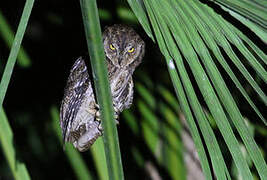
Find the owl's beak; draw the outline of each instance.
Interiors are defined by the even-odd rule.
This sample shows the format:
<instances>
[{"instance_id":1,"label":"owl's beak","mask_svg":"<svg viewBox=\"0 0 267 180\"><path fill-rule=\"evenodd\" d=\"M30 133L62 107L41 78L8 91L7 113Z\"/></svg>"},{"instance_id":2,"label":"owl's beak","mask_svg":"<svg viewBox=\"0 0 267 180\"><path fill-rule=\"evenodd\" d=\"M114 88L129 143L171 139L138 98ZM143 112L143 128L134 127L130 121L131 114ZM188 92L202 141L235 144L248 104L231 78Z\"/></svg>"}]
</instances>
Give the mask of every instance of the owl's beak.
<instances>
[{"instance_id":1,"label":"owl's beak","mask_svg":"<svg viewBox=\"0 0 267 180\"><path fill-rule=\"evenodd\" d=\"M118 59L118 63L120 67L121 67L123 59L123 57L121 55Z\"/></svg>"}]
</instances>

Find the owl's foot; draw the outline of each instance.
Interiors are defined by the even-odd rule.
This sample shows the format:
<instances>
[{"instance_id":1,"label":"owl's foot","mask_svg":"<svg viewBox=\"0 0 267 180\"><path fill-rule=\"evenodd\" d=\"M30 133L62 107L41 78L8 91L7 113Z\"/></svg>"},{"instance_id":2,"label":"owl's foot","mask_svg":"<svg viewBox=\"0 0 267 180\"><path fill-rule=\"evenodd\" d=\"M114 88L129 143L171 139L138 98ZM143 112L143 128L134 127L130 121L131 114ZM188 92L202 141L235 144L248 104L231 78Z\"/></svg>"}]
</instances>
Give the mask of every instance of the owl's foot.
<instances>
[{"instance_id":1,"label":"owl's foot","mask_svg":"<svg viewBox=\"0 0 267 180\"><path fill-rule=\"evenodd\" d=\"M97 104L93 101L94 102L90 102L89 107L87 110L87 112L95 116L96 116L96 115L99 110L99 105Z\"/></svg>"},{"instance_id":2,"label":"owl's foot","mask_svg":"<svg viewBox=\"0 0 267 180\"><path fill-rule=\"evenodd\" d=\"M118 113L117 115L115 111L114 118L117 126L119 123L118 119L119 119ZM101 121L100 117L100 113L98 110L95 115L96 115L96 119L97 121Z\"/></svg>"},{"instance_id":3,"label":"owl's foot","mask_svg":"<svg viewBox=\"0 0 267 180\"><path fill-rule=\"evenodd\" d=\"M115 113L114 111L114 117L116 125L119 125L119 119L118 121L119 117L119 114L118 116L119 112L118 109L114 106L113 105L114 109ZM98 110L95 115L96 115L96 120L100 122L101 122L100 115L100 111ZM101 123L98 128L99 128L99 130L103 131L102 123Z\"/></svg>"},{"instance_id":4,"label":"owl's foot","mask_svg":"<svg viewBox=\"0 0 267 180\"><path fill-rule=\"evenodd\" d=\"M101 122L98 128L102 133L103 130L102 123ZM115 118L116 125L119 125L119 121L116 119Z\"/></svg>"},{"instance_id":5,"label":"owl's foot","mask_svg":"<svg viewBox=\"0 0 267 180\"><path fill-rule=\"evenodd\" d=\"M100 116L100 111L98 110L95 115L96 116L96 120L100 122L101 121Z\"/></svg>"},{"instance_id":6,"label":"owl's foot","mask_svg":"<svg viewBox=\"0 0 267 180\"><path fill-rule=\"evenodd\" d=\"M119 116L118 113L119 115L119 110L117 109L115 105L113 105L115 113L114 111L114 118L116 122L117 126L119 123L118 118L119 120ZM100 116L99 106L100 105L96 104L95 103L97 110L95 110L94 114L96 118L97 121L101 121Z\"/></svg>"},{"instance_id":7,"label":"owl's foot","mask_svg":"<svg viewBox=\"0 0 267 180\"><path fill-rule=\"evenodd\" d=\"M115 113L114 111L114 118L117 126L118 124L119 126L119 111L115 105L113 105Z\"/></svg>"}]
</instances>

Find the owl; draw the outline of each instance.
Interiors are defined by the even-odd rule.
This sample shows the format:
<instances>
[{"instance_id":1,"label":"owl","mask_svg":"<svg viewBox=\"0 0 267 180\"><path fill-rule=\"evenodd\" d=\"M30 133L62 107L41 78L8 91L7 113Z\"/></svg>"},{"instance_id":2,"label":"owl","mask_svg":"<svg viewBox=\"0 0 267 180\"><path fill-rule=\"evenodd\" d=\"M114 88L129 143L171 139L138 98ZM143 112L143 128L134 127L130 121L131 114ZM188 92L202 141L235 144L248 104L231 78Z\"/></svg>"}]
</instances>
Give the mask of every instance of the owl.
<instances>
[{"instance_id":1,"label":"owl","mask_svg":"<svg viewBox=\"0 0 267 180\"><path fill-rule=\"evenodd\" d=\"M60 113L60 124L63 136L63 142L70 142L80 151L86 151L95 142L98 137L102 135L103 131L101 124L99 107L97 103L89 74L85 62L83 58L78 58L71 69L64 92L64 96L61 104ZM108 76L110 85L113 104L115 114L114 114L117 124L119 115L123 110L131 106L133 99L133 88L134 86L132 76L135 69L141 63L145 50L145 43L135 31L130 27L123 25L112 25L114 26L107 27L103 33L103 43L108 71Z\"/></svg>"}]
</instances>

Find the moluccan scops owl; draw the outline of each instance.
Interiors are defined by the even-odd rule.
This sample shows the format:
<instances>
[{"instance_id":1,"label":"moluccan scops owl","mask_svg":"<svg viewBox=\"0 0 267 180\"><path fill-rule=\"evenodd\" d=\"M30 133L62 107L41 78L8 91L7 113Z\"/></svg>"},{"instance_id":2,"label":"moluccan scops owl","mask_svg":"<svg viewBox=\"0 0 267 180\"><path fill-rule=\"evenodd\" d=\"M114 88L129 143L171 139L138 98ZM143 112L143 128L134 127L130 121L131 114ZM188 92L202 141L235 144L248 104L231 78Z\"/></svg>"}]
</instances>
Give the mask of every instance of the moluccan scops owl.
<instances>
[{"instance_id":1,"label":"moluccan scops owl","mask_svg":"<svg viewBox=\"0 0 267 180\"><path fill-rule=\"evenodd\" d=\"M92 84L85 62L83 58L78 58L72 67L68 78L66 87L65 89L60 111L60 125L62 130L64 143L67 142L71 142L80 151L85 151L95 142L98 137L102 135L102 129L99 111L92 85ZM145 50L145 43L135 31L130 27L123 25L114 25L106 28L103 34L103 42L108 70L108 75L110 84L113 103L115 114L115 118L118 119L118 115L126 108L129 108L133 100L133 91L134 83L133 85L132 75L136 67L141 63Z\"/></svg>"}]
</instances>

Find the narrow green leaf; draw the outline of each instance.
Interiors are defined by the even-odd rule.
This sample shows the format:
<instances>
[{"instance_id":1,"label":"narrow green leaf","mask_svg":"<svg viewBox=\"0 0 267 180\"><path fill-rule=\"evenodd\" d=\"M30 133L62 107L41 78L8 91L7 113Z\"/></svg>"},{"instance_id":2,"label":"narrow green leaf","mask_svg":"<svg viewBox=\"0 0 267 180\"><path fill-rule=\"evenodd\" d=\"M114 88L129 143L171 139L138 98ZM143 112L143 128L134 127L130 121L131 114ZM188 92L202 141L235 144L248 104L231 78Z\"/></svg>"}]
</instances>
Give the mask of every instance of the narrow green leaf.
<instances>
[{"instance_id":1,"label":"narrow green leaf","mask_svg":"<svg viewBox=\"0 0 267 180\"><path fill-rule=\"evenodd\" d=\"M119 17L119 18L128 23L136 23L138 22L136 17L132 11L128 8L123 6L119 6L117 9L117 13Z\"/></svg>"},{"instance_id":2,"label":"narrow green leaf","mask_svg":"<svg viewBox=\"0 0 267 180\"><path fill-rule=\"evenodd\" d=\"M134 134L137 135L139 135L137 134L141 131L140 130L138 123L139 122L135 117L132 111L130 110L124 110L122 114L124 120L125 118L126 122L131 129Z\"/></svg>"},{"instance_id":3,"label":"narrow green leaf","mask_svg":"<svg viewBox=\"0 0 267 180\"><path fill-rule=\"evenodd\" d=\"M178 114L173 113L169 107L168 108L166 104L160 102L159 107L160 105L160 111L166 122L163 122L161 126L161 134L162 132L164 138L163 141L162 151L163 156L162 158L162 162L168 171L172 178L172 179L177 180L185 180L186 178L186 169L183 157L184 149L182 143L182 141L180 135L182 129L181 124L179 124L180 120L178 118Z\"/></svg>"},{"instance_id":4,"label":"narrow green leaf","mask_svg":"<svg viewBox=\"0 0 267 180\"><path fill-rule=\"evenodd\" d=\"M227 7L222 6L223 9L227 11L234 17L240 21L248 27L256 34L265 42L267 42L267 38L266 34L265 29L263 29L259 26L256 24L255 24L251 21L239 14Z\"/></svg>"},{"instance_id":5,"label":"narrow green leaf","mask_svg":"<svg viewBox=\"0 0 267 180\"><path fill-rule=\"evenodd\" d=\"M0 34L7 45L10 49L12 47L12 43L14 40L14 34L11 28L1 11L0 12ZM17 57L18 59L18 65L22 67L29 67L31 65L31 61L28 55L24 49L25 48L21 47Z\"/></svg>"},{"instance_id":6,"label":"narrow green leaf","mask_svg":"<svg viewBox=\"0 0 267 180\"><path fill-rule=\"evenodd\" d=\"M104 139L105 151L107 162L109 175L109 179L113 180L124 179L122 164L120 154L119 143L118 138L117 131L114 118L114 112L111 99L111 94L107 74L107 70L101 35L100 25L97 6L95 0L80 0L81 7L86 38L89 52L93 75L94 81L95 82L97 102L98 102L100 106L100 110L101 118L104 130Z\"/></svg>"},{"instance_id":7,"label":"narrow green leaf","mask_svg":"<svg viewBox=\"0 0 267 180\"><path fill-rule=\"evenodd\" d=\"M103 180L107 180L109 176L108 175L107 163L106 159L104 146L103 137L100 137L94 144L91 148L91 153L93 156L93 157L95 164L96 168L99 178L99 179Z\"/></svg>"},{"instance_id":8,"label":"narrow green leaf","mask_svg":"<svg viewBox=\"0 0 267 180\"><path fill-rule=\"evenodd\" d=\"M140 112L142 116L141 125L144 138L147 144L150 149L155 155L159 144L159 132L160 128L159 125L159 121L158 119L152 111L145 103L142 99L137 102L138 108L141 112Z\"/></svg>"},{"instance_id":9,"label":"narrow green leaf","mask_svg":"<svg viewBox=\"0 0 267 180\"><path fill-rule=\"evenodd\" d=\"M142 84L137 82L136 85L137 92L139 93L149 106L151 109L155 109L156 107L156 101L154 97Z\"/></svg>"},{"instance_id":10,"label":"narrow green leaf","mask_svg":"<svg viewBox=\"0 0 267 180\"><path fill-rule=\"evenodd\" d=\"M13 175L15 179L20 180L26 180L30 179L30 177L27 170L25 164L18 161L17 156L16 150L14 146L14 138L13 133L10 126L7 118L3 109L2 107L0 110L0 140L1 146L3 150L3 153L8 163Z\"/></svg>"},{"instance_id":11,"label":"narrow green leaf","mask_svg":"<svg viewBox=\"0 0 267 180\"><path fill-rule=\"evenodd\" d=\"M260 5L259 2L255 2L246 0L242 1L236 0L230 0L232 1L226 0L215 0L214 2L221 6L222 8L231 13L232 16L234 11L235 13L234 15L238 20L245 24L249 27L252 28L253 31L255 31L259 28L260 28L263 30L267 28L267 23L266 9L264 8L266 6L266 2L264 7L264 4ZM247 21L251 21L252 22L248 24ZM255 28L255 25L259 26L258 27L258 28ZM235 14L237 14L240 16L236 16Z\"/></svg>"},{"instance_id":12,"label":"narrow green leaf","mask_svg":"<svg viewBox=\"0 0 267 180\"><path fill-rule=\"evenodd\" d=\"M149 23L147 16L144 10L143 3L139 0L128 0L128 2L133 11L138 19L138 20L143 27L149 37L154 41L154 37L153 37L151 29Z\"/></svg>"},{"instance_id":13,"label":"narrow green leaf","mask_svg":"<svg viewBox=\"0 0 267 180\"><path fill-rule=\"evenodd\" d=\"M241 32L238 29L234 28L234 31L237 35L238 36L250 47L253 49L253 50L259 57L266 66L267 64L267 55L261 50L247 37Z\"/></svg>"},{"instance_id":14,"label":"narrow green leaf","mask_svg":"<svg viewBox=\"0 0 267 180\"><path fill-rule=\"evenodd\" d=\"M34 0L27 0L24 7L22 15L20 21L17 31L8 59L1 81L0 86L0 107L2 107L3 102L8 86L17 57L20 47L22 41L27 25L31 12L33 6Z\"/></svg>"}]
</instances>

